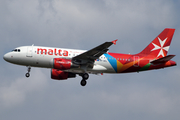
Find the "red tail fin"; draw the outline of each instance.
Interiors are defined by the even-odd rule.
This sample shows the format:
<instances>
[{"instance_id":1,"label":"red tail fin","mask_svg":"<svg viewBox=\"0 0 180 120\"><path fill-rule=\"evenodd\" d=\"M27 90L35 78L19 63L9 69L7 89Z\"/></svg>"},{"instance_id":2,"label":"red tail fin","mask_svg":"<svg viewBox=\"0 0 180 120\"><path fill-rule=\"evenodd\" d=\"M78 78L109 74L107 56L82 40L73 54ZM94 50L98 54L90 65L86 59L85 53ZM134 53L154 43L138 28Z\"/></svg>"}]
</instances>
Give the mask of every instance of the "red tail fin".
<instances>
[{"instance_id":1,"label":"red tail fin","mask_svg":"<svg viewBox=\"0 0 180 120\"><path fill-rule=\"evenodd\" d=\"M141 52L138 54L149 55L154 56L156 58L161 58L166 56L168 52L171 42L175 29L165 28L167 29L163 29L165 30L161 32L149 45Z\"/></svg>"}]
</instances>

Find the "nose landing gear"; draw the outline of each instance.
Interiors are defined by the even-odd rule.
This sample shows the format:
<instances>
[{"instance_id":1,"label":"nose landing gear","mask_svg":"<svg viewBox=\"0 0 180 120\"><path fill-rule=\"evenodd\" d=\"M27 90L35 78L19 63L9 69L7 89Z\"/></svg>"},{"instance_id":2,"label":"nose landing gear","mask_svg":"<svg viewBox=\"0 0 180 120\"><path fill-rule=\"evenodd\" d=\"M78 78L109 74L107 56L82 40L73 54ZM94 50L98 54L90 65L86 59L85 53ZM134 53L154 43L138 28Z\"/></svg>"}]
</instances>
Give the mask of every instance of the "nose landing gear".
<instances>
[{"instance_id":1,"label":"nose landing gear","mask_svg":"<svg viewBox=\"0 0 180 120\"><path fill-rule=\"evenodd\" d=\"M81 75L82 77L81 83L80 81L81 86L85 86L87 83L87 81L85 81L89 78L89 74L87 73L85 73Z\"/></svg>"},{"instance_id":2,"label":"nose landing gear","mask_svg":"<svg viewBox=\"0 0 180 120\"><path fill-rule=\"evenodd\" d=\"M27 70L28 72L24 75L28 78L30 76L30 72L31 68L32 67L28 66Z\"/></svg>"}]
</instances>

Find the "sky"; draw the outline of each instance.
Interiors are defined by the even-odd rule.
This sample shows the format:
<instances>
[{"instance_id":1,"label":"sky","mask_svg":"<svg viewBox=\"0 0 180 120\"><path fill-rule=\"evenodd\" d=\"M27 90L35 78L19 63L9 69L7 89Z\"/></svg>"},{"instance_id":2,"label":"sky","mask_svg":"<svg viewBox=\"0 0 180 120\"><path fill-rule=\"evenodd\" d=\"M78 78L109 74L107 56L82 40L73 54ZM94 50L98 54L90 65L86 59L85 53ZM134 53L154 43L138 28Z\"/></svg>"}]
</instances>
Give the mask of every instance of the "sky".
<instances>
[{"instance_id":1,"label":"sky","mask_svg":"<svg viewBox=\"0 0 180 120\"><path fill-rule=\"evenodd\" d=\"M132 119L137 120L150 120L154 119L163 120L175 120L179 119L180 103L180 69L179 64L180 58L179 54L180 36L180 17L179 10L180 2L177 0L130 0L123 1L117 0L0 0L0 57L1 55L0 63L1 67L0 72L0 119L5 120L10 120L14 119L21 120L37 120L41 119L46 120L70 120L74 119L99 120L128 120ZM26 79L25 75L27 68L23 66L19 66L8 63L3 60L3 55L15 48L20 46L33 45L66 48L89 50L107 41L118 39L117 44L110 47L110 52L135 54L142 50L158 35L166 28L175 28L176 30L168 54L176 54L173 60L177 62L177 66L168 68L137 73L121 74L90 75L87 85L84 87L80 86L81 77L70 79L63 81L58 81L50 79L50 69L38 68L32 68L30 77Z\"/></svg>"}]
</instances>

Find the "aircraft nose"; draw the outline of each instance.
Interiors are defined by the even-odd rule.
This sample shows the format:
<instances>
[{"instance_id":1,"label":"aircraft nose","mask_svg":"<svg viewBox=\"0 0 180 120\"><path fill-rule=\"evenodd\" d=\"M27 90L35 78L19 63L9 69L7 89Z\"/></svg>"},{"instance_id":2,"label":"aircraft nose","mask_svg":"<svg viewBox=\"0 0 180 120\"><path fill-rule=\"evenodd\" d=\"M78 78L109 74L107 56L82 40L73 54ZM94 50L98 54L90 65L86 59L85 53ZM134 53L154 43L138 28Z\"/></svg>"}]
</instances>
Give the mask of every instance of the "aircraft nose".
<instances>
[{"instance_id":1,"label":"aircraft nose","mask_svg":"<svg viewBox=\"0 0 180 120\"><path fill-rule=\"evenodd\" d=\"M5 61L9 61L10 58L9 53L6 53L3 57L3 58Z\"/></svg>"},{"instance_id":2,"label":"aircraft nose","mask_svg":"<svg viewBox=\"0 0 180 120\"><path fill-rule=\"evenodd\" d=\"M7 55L5 54L3 57L4 61L5 60L7 59Z\"/></svg>"}]
</instances>

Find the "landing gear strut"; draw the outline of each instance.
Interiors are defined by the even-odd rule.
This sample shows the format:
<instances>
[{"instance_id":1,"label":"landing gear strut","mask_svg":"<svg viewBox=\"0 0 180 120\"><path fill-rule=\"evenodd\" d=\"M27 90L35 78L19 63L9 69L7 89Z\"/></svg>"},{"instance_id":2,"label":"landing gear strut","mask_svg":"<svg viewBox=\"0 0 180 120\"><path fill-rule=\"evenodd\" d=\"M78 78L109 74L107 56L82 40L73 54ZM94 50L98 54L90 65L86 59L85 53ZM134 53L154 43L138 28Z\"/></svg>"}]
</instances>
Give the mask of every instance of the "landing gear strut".
<instances>
[{"instance_id":1,"label":"landing gear strut","mask_svg":"<svg viewBox=\"0 0 180 120\"><path fill-rule=\"evenodd\" d=\"M85 81L89 78L89 74L87 73L85 73L81 75L82 77L81 83L80 81L81 86L85 86L87 83L87 81Z\"/></svg>"},{"instance_id":2,"label":"landing gear strut","mask_svg":"<svg viewBox=\"0 0 180 120\"><path fill-rule=\"evenodd\" d=\"M27 70L28 72L24 75L27 77L31 76L30 75L30 73L31 67L29 65Z\"/></svg>"}]
</instances>

